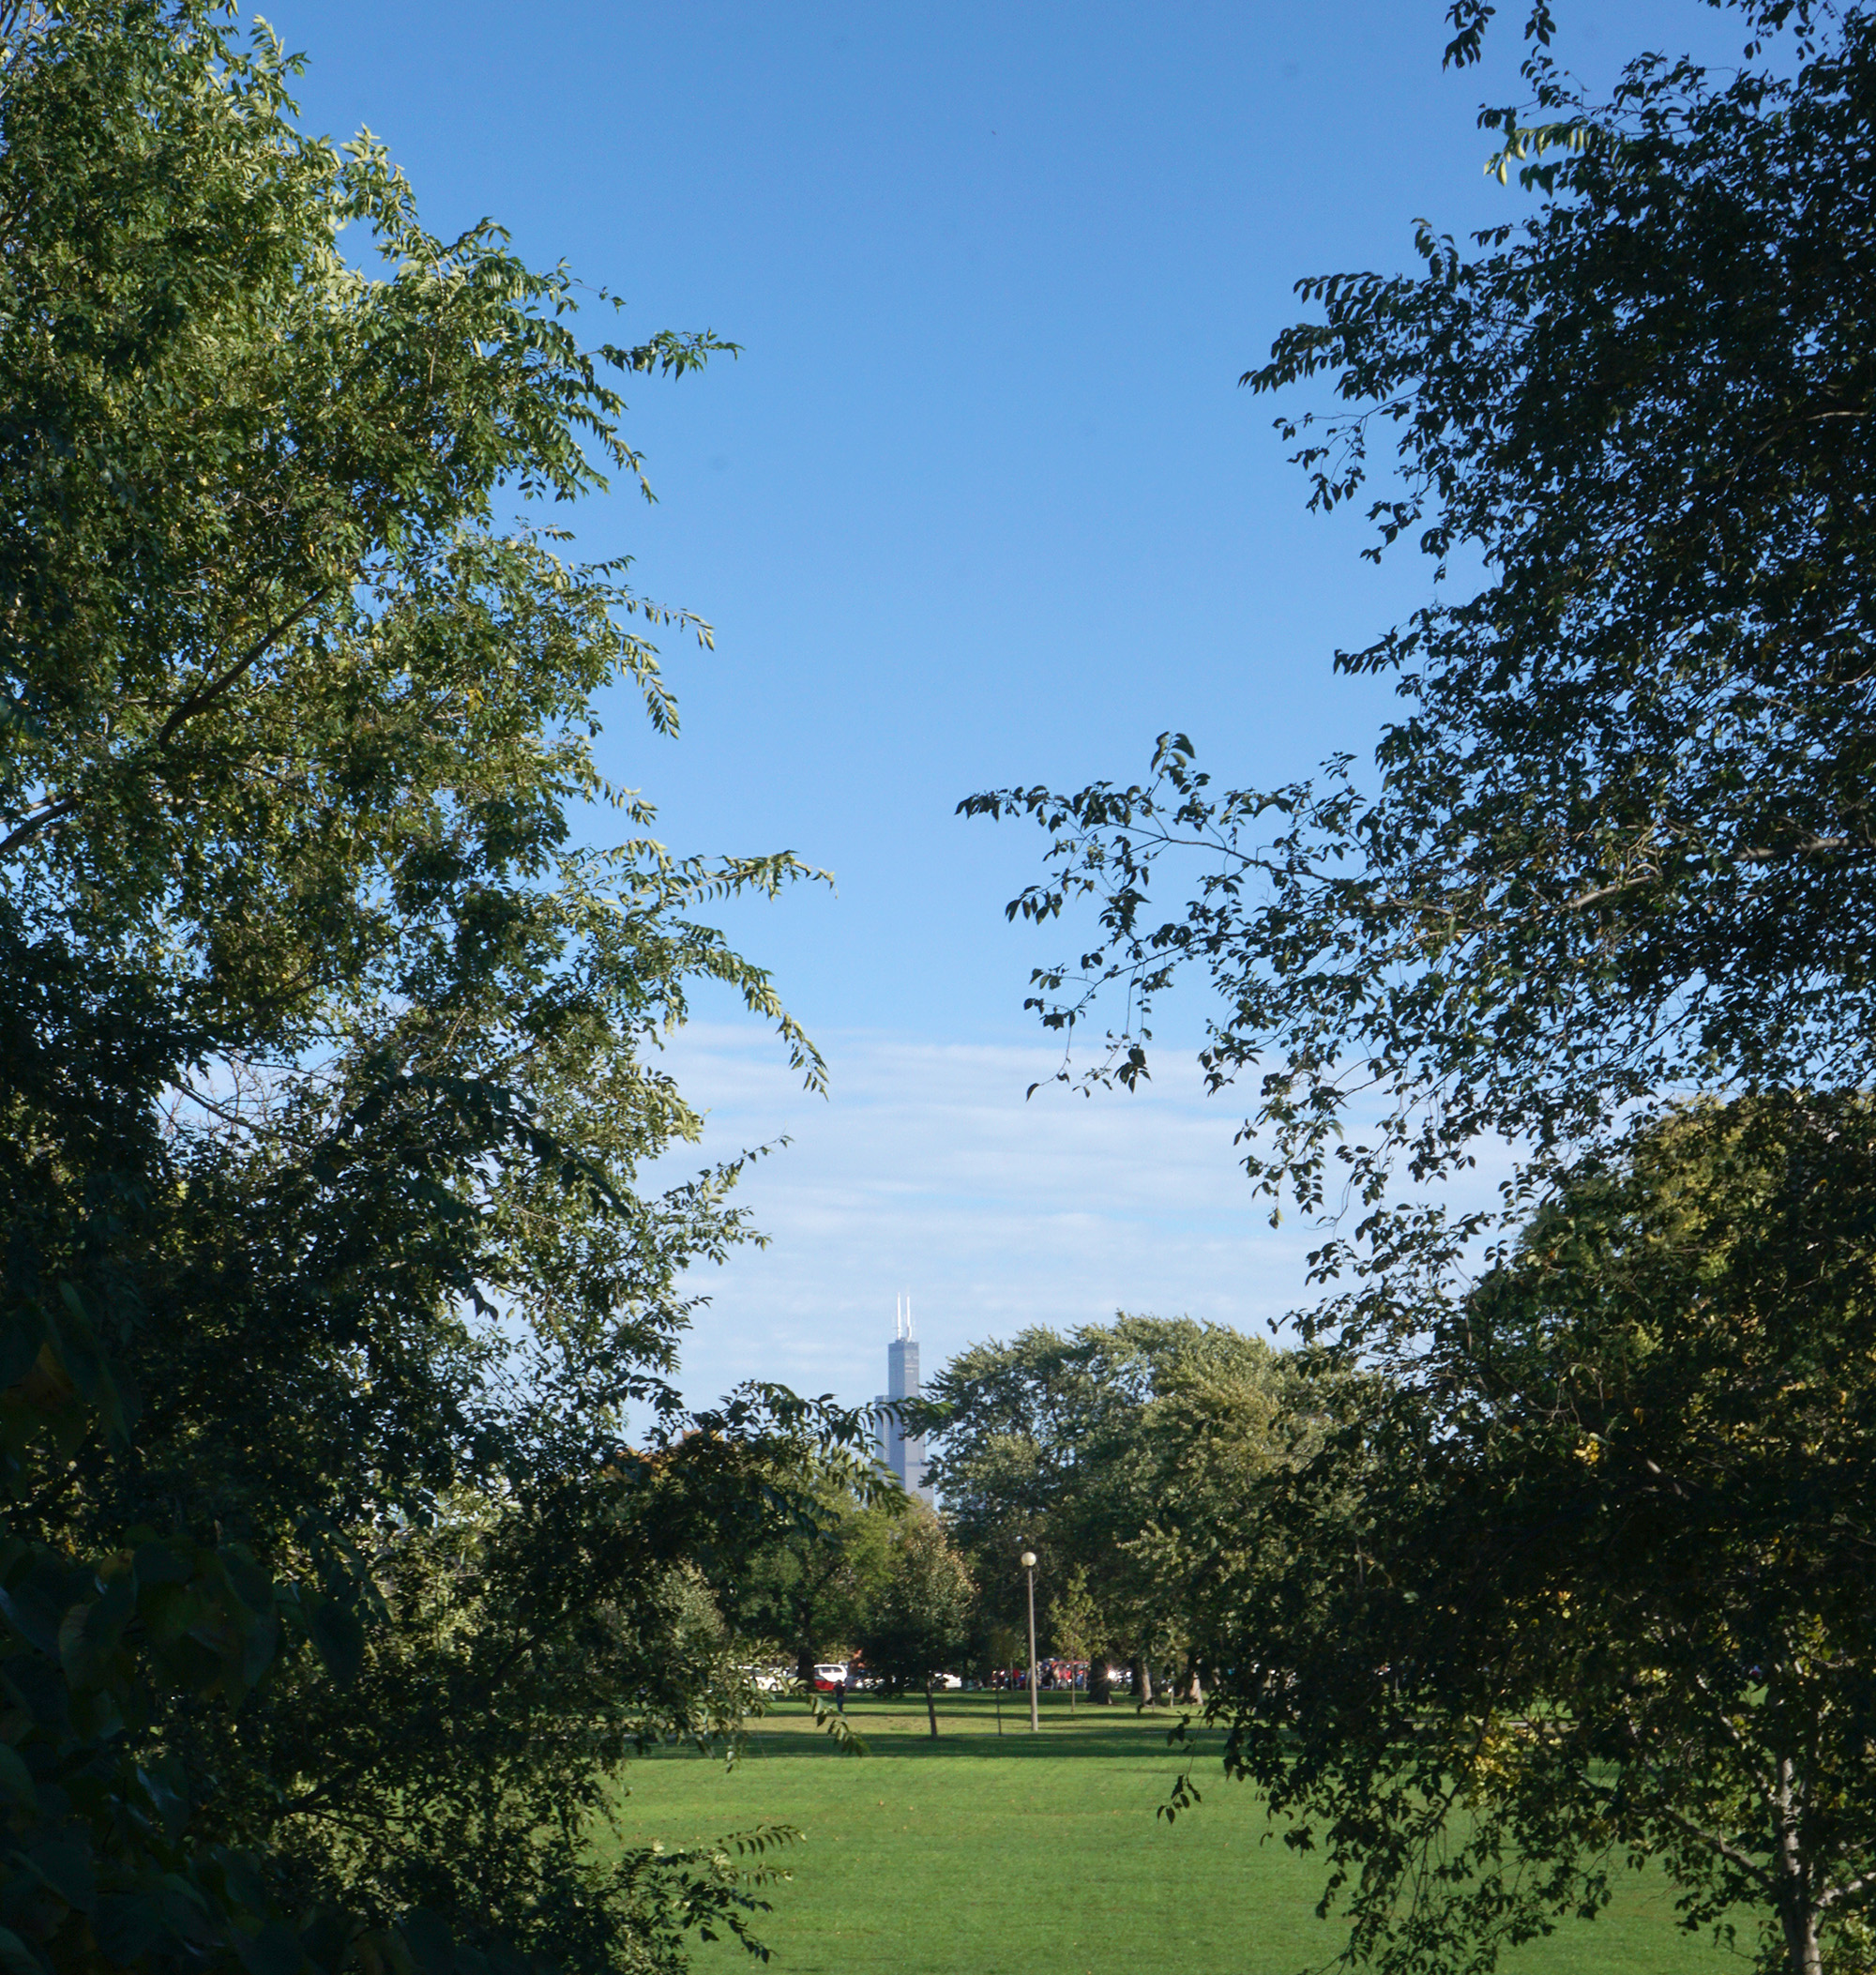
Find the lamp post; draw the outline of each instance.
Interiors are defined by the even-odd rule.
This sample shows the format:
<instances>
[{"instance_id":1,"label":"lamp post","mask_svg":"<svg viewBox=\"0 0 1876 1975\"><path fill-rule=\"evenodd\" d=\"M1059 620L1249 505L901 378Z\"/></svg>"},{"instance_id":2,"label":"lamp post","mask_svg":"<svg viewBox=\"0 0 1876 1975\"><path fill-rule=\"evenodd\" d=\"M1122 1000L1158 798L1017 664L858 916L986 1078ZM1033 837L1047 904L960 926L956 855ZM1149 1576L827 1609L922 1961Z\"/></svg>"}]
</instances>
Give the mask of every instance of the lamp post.
<instances>
[{"instance_id":1,"label":"lamp post","mask_svg":"<svg viewBox=\"0 0 1876 1975\"><path fill-rule=\"evenodd\" d=\"M1020 1557L1021 1564L1026 1571L1029 1661L1028 1675L1029 1699L1032 1733L1039 1731L1036 1662L1034 1580L1036 1557L1032 1550L1024 1549Z\"/></svg>"}]
</instances>

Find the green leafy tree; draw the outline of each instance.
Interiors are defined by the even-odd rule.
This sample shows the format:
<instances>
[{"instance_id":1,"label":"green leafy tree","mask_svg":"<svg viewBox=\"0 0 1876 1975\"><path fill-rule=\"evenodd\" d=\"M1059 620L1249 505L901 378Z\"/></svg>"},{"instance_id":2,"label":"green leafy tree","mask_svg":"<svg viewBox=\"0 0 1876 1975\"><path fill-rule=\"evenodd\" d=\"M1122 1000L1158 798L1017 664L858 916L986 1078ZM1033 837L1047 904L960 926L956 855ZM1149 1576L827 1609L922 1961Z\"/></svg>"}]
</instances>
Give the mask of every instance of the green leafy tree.
<instances>
[{"instance_id":1,"label":"green leafy tree","mask_svg":"<svg viewBox=\"0 0 1876 1975\"><path fill-rule=\"evenodd\" d=\"M736 1629L749 1642L774 1642L794 1657L797 1679L811 1702L815 1665L857 1638L866 1610L889 1573L892 1541L905 1506L894 1483L889 1496L877 1470L862 1460L837 1462L821 1459L791 1478L806 1512L778 1521L774 1535L741 1569L721 1592Z\"/></svg>"},{"instance_id":2,"label":"green leafy tree","mask_svg":"<svg viewBox=\"0 0 1876 1975\"><path fill-rule=\"evenodd\" d=\"M1184 736L1164 737L1145 783L993 792L963 806L1042 822L1057 870L1010 906L1040 919L1091 903L1100 923L1081 962L1038 973L1035 1005L1058 1028L1087 1022L1108 988L1129 995L1127 1025L1093 1073L1132 1081L1145 1066L1157 997L1190 970L1218 993L1203 1065L1213 1086L1249 1086L1247 1167L1257 1185L1309 1213L1354 1205L1324 1236L1319 1275L1339 1286L1319 1323L1385 1332L1416 1275L1445 1269L1491 1217L1431 1211L1426 1191L1499 1142L1516 1147L1530 1183L1506 1203L1511 1226L1569 1155L1626 1107L1695 1086L1856 1087L1871 1064L1876 849L1870 813L1870 459L1876 401L1867 339L1876 186L1866 134L1876 77L1876 23L1866 8L1747 3L1733 9L1751 46L1724 73L1650 55L1630 64L1608 102L1587 100L1550 56L1547 10L1533 14L1525 109L1486 111L1513 212L1465 244L1420 227L1415 272L1328 274L1298 283L1317 317L1285 331L1245 382L1261 394L1325 385L1328 405L1298 404L1280 419L1320 509L1367 497L1376 557L1419 549L1435 578L1430 603L1337 666L1397 680L1404 710L1383 733L1369 774L1339 758L1315 780L1261 791L1215 789ZM1454 59L1473 56L1490 7L1456 5Z\"/></svg>"},{"instance_id":3,"label":"green leafy tree","mask_svg":"<svg viewBox=\"0 0 1876 1975\"><path fill-rule=\"evenodd\" d=\"M976 1615L976 1588L967 1566L936 1517L915 1507L907 1512L891 1536L886 1572L860 1617L858 1637L866 1664L897 1691L920 1690L926 1698L930 1737L939 1735L932 1681L957 1664L969 1645Z\"/></svg>"},{"instance_id":4,"label":"green leafy tree","mask_svg":"<svg viewBox=\"0 0 1876 1975\"><path fill-rule=\"evenodd\" d=\"M1076 1646L1057 1636L1055 1648L1130 1662L1137 1701L1151 1697L1151 1667L1183 1662L1188 1686L1218 1647L1204 1590L1239 1554L1243 1488L1289 1454L1305 1415L1293 1366L1282 1353L1224 1327L1121 1314L1110 1324L1084 1326L1067 1339L1041 1327L962 1352L931 1381L930 1418L939 1436L932 1469L955 1533L973 1563L990 1620L1021 1629L1023 1583L1012 1565L1026 1540L1037 1550L1042 1584L1073 1592Z\"/></svg>"},{"instance_id":5,"label":"green leafy tree","mask_svg":"<svg viewBox=\"0 0 1876 1975\"><path fill-rule=\"evenodd\" d=\"M1657 1860L1679 1888L1682 1923L1731 1936L1758 1916L1755 1966L1774 1975L1866 1967L1876 1876L1876 1783L1868 1759L1876 1593L1866 1561L1876 1529L1868 1482L1876 1419L1876 1112L1867 1099L1800 1098L1696 1104L1639 1133L1620 1157L1583 1163L1457 1312L1435 1302L1416 1375L1348 1390L1318 1452L1260 1497L1267 1547L1239 1583L1242 1657L1212 1708L1231 1724L1228 1763L1261 1785L1293 1842L1323 1847L1357 1956L1387 1969L1493 1967L1500 1947L1601 1909L1625 1867Z\"/></svg>"},{"instance_id":6,"label":"green leafy tree","mask_svg":"<svg viewBox=\"0 0 1876 1975\"><path fill-rule=\"evenodd\" d=\"M1099 1657L1147 1651L1125 1564L1112 1540L1115 1525L1132 1534L1126 1510L1108 1493L1112 1457L1145 1391L1138 1358L1126 1361L1134 1377L1125 1388L1090 1360L1101 1355L1097 1326L1068 1339L1037 1326L1010 1340L972 1346L953 1360L928 1387L928 1422L937 1436L930 1471L946 1502L947 1523L969 1559L978 1587L982 1628L1006 1644L1026 1640L1026 1585L1016 1559L1026 1546L1036 1551L1041 1585L1059 1588L1079 1568L1084 1595L1096 1611L1094 1649Z\"/></svg>"},{"instance_id":7,"label":"green leafy tree","mask_svg":"<svg viewBox=\"0 0 1876 1975\"><path fill-rule=\"evenodd\" d=\"M674 1966L686 1929L743 1925L752 1896L722 1852L592 1854L621 1755L649 1740L719 1734L741 1700L698 1591L803 1509L768 1481L781 1452L858 1429L764 1390L684 1426L667 1381L687 1312L678 1274L745 1237L728 1165L648 1194L638 1172L699 1125L654 1054L696 978L723 981L777 1022L807 1074L818 1066L764 978L691 915L710 896L786 882L793 860L683 860L650 837L651 810L597 772L598 696L621 684L672 727L649 627L697 624L633 596L620 562L576 562L540 510L637 472L615 381L687 371L727 345L707 335L582 344L570 276L530 271L488 224L450 242L422 229L404 181L372 141L338 152L295 127L288 62L265 34L245 52L204 7L76 1L0 8L0 1958L12 1975L95 1967L513 1971L533 1961L630 1971ZM587 849L572 834L576 814L616 818L623 842ZM637 1451L623 1446L628 1404L662 1421Z\"/></svg>"},{"instance_id":8,"label":"green leafy tree","mask_svg":"<svg viewBox=\"0 0 1876 1975\"><path fill-rule=\"evenodd\" d=\"M1365 501L1377 558L1419 549L1435 581L1429 604L1337 665L1395 680L1402 702L1366 771L1347 758L1279 789L1215 788L1185 736L1165 736L1144 784L996 791L964 807L1038 819L1055 869L1010 907L1041 919L1088 904L1099 922L1079 963L1039 972L1034 1005L1059 1030L1086 1024L1110 990L1132 996L1096 1080L1144 1073L1157 998L1194 972L1218 995L1202 1067L1214 1088L1247 1086L1246 1167L1272 1201L1321 1218L1309 1332L1340 1352L1344 1424L1314 1520L1265 1522L1258 1570L1278 1570L1288 1604L1244 1593L1239 1654L1321 1782L1305 1786L1262 1730L1240 1745L1330 1853L1356 1912L1356 1946L1403 1968L1488 1961L1497 1935L1601 1899L1596 1838L1667 1859L1699 1920L1734 1897L1772 1917L1767 1967L1865 1966L1856 1741L1871 1670L1867 1629L1835 1600L1855 1598L1862 1512L1805 1393L1859 1391L1868 1346L1809 1299L1831 1249L1785 1251L1793 1301L1818 1328L1778 1321L1733 1270L1749 1228L1717 1208L1694 1246L1622 1290L1629 1330L1585 1341L1584 1387L1555 1418L1501 1364L1443 1383L1483 1301L1475 1279L1540 1205L1574 1214L1583 1174L1626 1172L1625 1139L1697 1092L1756 1093L1827 1118L1871 1082L1873 922L1870 442L1876 420L1868 337L1876 216L1876 21L1865 7L1744 0L1737 67L1640 57L1605 102L1587 99L1551 55L1549 8L1532 9L1524 107L1483 113L1512 205L1505 223L1460 242L1421 225L1414 272L1322 275L1299 284L1312 319L1285 331L1247 385L1288 396L1280 424L1321 510ZM1602 1575L1563 1515L1612 1481L1589 1439L1559 1440L1580 1404L1645 1385L1649 1324L1674 1341L1642 1414ZM1684 1330L1710 1268L1755 1363L1702 1362ZM1859 1224L1861 1177L1820 1154L1802 1216L1817 1238ZM1497 1206L1462 1207L1442 1189L1491 1152L1514 1166ZM1657 1208L1637 1198L1632 1227L1571 1267L1654 1248ZM1491 7L1457 0L1450 59L1475 60ZM1445 1451L1475 1460L1476 1500L1431 1488ZM1843 1513L1838 1554L1809 1516L1811 1481ZM1778 1512L1755 1491L1762 1454L1789 1494ZM1361 1411L1378 1407L1406 1452L1365 1437ZM1409 1544L1423 1536L1447 1576L1419 1572ZM1744 1391L1767 1409L1763 1436L1734 1407ZM1491 1276L1498 1296L1537 1266L1525 1259ZM1406 1860L1430 1866L1423 1899L1410 1897ZM1490 1440L1502 1409L1530 1438Z\"/></svg>"},{"instance_id":9,"label":"green leafy tree","mask_svg":"<svg viewBox=\"0 0 1876 1975\"><path fill-rule=\"evenodd\" d=\"M1091 1676L1095 1656L1101 1651L1104 1637L1100 1612L1087 1587L1085 1569L1078 1565L1069 1572L1066 1584L1049 1600L1045 1610L1046 1631L1053 1651L1073 1661L1089 1661ZM1097 1697L1104 1702L1110 1698L1105 1677ZM1073 1708L1075 1690L1071 1685L1070 1704Z\"/></svg>"},{"instance_id":10,"label":"green leafy tree","mask_svg":"<svg viewBox=\"0 0 1876 1975\"><path fill-rule=\"evenodd\" d=\"M1017 1560L1025 1544L1038 1549L1044 1584L1058 1582L1068 1562L1058 1551L1053 1522L1068 1483L1060 1456L1081 1430L1093 1398L1089 1385L1074 1364L1061 1336L1036 1327L1006 1345L995 1342L968 1348L928 1383L924 1422L935 1436L929 1469L945 1501L947 1527L970 1560L978 1587L984 1630L1005 1642L1022 1636L1025 1621L1024 1587Z\"/></svg>"}]
</instances>

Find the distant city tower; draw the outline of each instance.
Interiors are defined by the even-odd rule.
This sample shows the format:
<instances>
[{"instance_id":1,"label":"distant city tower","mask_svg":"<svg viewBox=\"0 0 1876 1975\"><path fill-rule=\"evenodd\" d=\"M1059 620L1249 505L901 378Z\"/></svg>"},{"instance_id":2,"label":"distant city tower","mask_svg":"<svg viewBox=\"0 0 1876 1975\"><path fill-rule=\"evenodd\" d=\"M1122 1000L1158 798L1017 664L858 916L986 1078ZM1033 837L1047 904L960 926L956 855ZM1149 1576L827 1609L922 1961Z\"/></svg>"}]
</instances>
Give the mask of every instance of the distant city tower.
<instances>
[{"instance_id":1,"label":"distant city tower","mask_svg":"<svg viewBox=\"0 0 1876 1975\"><path fill-rule=\"evenodd\" d=\"M928 1480L924 1435L905 1433L898 1420L882 1416L879 1431L879 1459L908 1492L930 1505L934 1497ZM919 1347L915 1339L909 1294L896 1299L895 1337L888 1349L888 1390L876 1403L883 1406L889 1403L918 1398L920 1391Z\"/></svg>"}]
</instances>

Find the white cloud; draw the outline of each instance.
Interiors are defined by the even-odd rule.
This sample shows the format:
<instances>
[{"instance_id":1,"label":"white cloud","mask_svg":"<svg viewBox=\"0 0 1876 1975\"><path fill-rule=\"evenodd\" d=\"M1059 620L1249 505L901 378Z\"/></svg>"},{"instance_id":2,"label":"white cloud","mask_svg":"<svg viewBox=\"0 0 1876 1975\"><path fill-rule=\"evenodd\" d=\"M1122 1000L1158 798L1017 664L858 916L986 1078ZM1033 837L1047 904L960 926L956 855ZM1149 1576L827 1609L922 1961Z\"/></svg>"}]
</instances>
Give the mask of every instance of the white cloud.
<instances>
[{"instance_id":1,"label":"white cloud","mask_svg":"<svg viewBox=\"0 0 1876 1975\"><path fill-rule=\"evenodd\" d=\"M895 1294L911 1292L927 1375L964 1345L1039 1322L1062 1328L1127 1310L1191 1315L1257 1330L1306 1299L1303 1257L1317 1237L1293 1221L1273 1231L1231 1143L1243 1114L1200 1094L1195 1068L1168 1059L1160 1073L1186 1086L1081 1096L1048 1083L1026 1101L1026 1086L1055 1068L1046 1047L949 1045L863 1031L821 1038L834 1072L828 1100L804 1094L766 1030L697 1025L675 1039L668 1056L686 1095L710 1112L704 1149L718 1157L788 1133L794 1143L750 1170L740 1191L772 1242L693 1279L711 1299L686 1345L681 1385L692 1402L704 1402L752 1375L859 1403L883 1389Z\"/></svg>"}]
</instances>

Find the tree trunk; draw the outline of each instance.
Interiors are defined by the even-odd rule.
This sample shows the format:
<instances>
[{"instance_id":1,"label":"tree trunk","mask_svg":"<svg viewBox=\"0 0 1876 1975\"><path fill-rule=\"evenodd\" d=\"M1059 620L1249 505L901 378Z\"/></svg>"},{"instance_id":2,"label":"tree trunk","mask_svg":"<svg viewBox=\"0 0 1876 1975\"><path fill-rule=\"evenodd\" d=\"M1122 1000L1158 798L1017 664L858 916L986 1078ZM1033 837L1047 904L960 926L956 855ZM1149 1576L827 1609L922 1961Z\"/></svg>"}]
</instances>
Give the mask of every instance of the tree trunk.
<instances>
[{"instance_id":1,"label":"tree trunk","mask_svg":"<svg viewBox=\"0 0 1876 1975\"><path fill-rule=\"evenodd\" d=\"M1197 1654L1188 1654L1177 1696L1180 1704L1197 1707L1203 1705L1203 1692Z\"/></svg>"},{"instance_id":2,"label":"tree trunk","mask_svg":"<svg viewBox=\"0 0 1876 1975\"><path fill-rule=\"evenodd\" d=\"M811 1641L798 1644L796 1650L796 1676L810 1707L815 1697L815 1656Z\"/></svg>"},{"instance_id":3,"label":"tree trunk","mask_svg":"<svg viewBox=\"0 0 1876 1975\"><path fill-rule=\"evenodd\" d=\"M930 1725L930 1733L932 1739L937 1739L939 1733L931 1686L929 1678L924 1690L927 1702Z\"/></svg>"},{"instance_id":4,"label":"tree trunk","mask_svg":"<svg viewBox=\"0 0 1876 1975\"><path fill-rule=\"evenodd\" d=\"M1137 1712L1151 1705L1154 1698L1151 1672L1143 1656L1136 1653L1130 1661L1134 1702Z\"/></svg>"},{"instance_id":5,"label":"tree trunk","mask_svg":"<svg viewBox=\"0 0 1876 1975\"><path fill-rule=\"evenodd\" d=\"M1106 1657L1098 1655L1091 1659L1087 1679L1087 1695L1091 1704L1112 1705L1112 1675L1110 1664Z\"/></svg>"},{"instance_id":6,"label":"tree trunk","mask_svg":"<svg viewBox=\"0 0 1876 1975\"><path fill-rule=\"evenodd\" d=\"M1777 1832L1776 1844L1779 1881L1776 1901L1786 1947L1788 1975L1821 1975L1822 1961L1818 1937L1819 1906L1810 1897L1811 1874L1802 1849L1800 1821L1805 1785L1796 1764L1790 1756L1778 1756L1776 1765L1776 1785L1770 1800Z\"/></svg>"},{"instance_id":7,"label":"tree trunk","mask_svg":"<svg viewBox=\"0 0 1876 1975\"><path fill-rule=\"evenodd\" d=\"M1782 1931L1786 1941L1788 1975L1821 1975L1822 1964L1815 1912L1807 1903L1795 1910L1788 1909L1780 1914Z\"/></svg>"}]
</instances>

